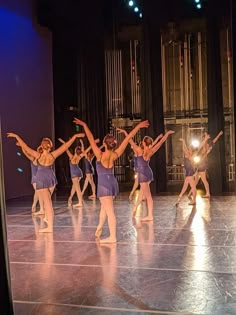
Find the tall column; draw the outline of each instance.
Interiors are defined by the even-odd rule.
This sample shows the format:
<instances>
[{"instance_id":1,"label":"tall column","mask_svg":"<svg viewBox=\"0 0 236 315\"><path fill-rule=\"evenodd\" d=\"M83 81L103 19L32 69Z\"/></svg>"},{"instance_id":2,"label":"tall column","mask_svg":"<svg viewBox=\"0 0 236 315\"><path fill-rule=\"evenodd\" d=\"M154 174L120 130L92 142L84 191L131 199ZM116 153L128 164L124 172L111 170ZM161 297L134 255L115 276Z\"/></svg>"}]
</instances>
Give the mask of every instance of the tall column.
<instances>
[{"instance_id":1,"label":"tall column","mask_svg":"<svg viewBox=\"0 0 236 315\"><path fill-rule=\"evenodd\" d=\"M236 116L236 102L235 104L236 96L236 2L233 0L229 0L230 4L231 23L231 27L232 37L231 36L232 43L233 63L233 101L232 101L234 108L234 128L235 130ZM236 135L234 138L234 168L235 170L236 160L236 153L235 155L236 149ZM236 179L235 182L235 186L234 191L236 191Z\"/></svg>"},{"instance_id":2,"label":"tall column","mask_svg":"<svg viewBox=\"0 0 236 315\"><path fill-rule=\"evenodd\" d=\"M223 106L222 83L221 67L220 48L220 28L221 6L221 1L217 0L208 0L207 17L207 85L208 89L207 93L208 105L208 131L212 138L216 136L220 130L224 130L224 110ZM209 156L209 180L212 194L217 194L226 190L226 175L225 154L224 137L221 137L219 141Z\"/></svg>"},{"instance_id":3,"label":"tall column","mask_svg":"<svg viewBox=\"0 0 236 315\"><path fill-rule=\"evenodd\" d=\"M142 117L149 120L150 126L146 132L149 135L155 138L159 134L164 132L163 96L162 93L162 74L161 51L161 46L160 21L160 16L156 15L161 12L161 3L159 6L160 11L152 9L156 6L156 1L152 0L153 1L144 1L144 19L143 36L142 59ZM165 145L163 145L156 154L152 157L151 164L155 180L151 187L154 193L166 191L167 182L166 167Z\"/></svg>"}]
</instances>

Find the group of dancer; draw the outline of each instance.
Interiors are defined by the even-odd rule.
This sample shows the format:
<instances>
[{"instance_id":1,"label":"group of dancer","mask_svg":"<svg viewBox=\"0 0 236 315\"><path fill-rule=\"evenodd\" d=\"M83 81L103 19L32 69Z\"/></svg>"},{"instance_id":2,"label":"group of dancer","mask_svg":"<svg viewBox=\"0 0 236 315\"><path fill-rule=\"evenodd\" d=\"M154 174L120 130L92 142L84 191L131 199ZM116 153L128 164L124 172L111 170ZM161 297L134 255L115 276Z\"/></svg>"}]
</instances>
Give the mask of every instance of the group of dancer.
<instances>
[{"instance_id":1,"label":"group of dancer","mask_svg":"<svg viewBox=\"0 0 236 315\"><path fill-rule=\"evenodd\" d=\"M56 177L53 168L54 163L57 157L66 152L69 158L72 183L72 187L68 201L68 207L72 206L72 198L76 192L78 199L78 203L74 206L83 207L83 195L89 182L92 189L91 199L96 198L95 187L93 180L94 169L92 163L93 158L96 157L97 185L97 197L99 198L101 205L99 220L95 234L101 243L115 243L117 239L116 234L116 218L114 210L113 201L114 197L118 194L119 190L117 179L114 175L114 162L123 154L129 142L134 152L135 164L135 171L137 175L137 180L136 185L140 185L139 194L131 215L135 217L138 205L145 199L147 203L148 214L140 220L145 221L153 221L153 200L150 189L150 184L153 180L153 174L149 164L150 159L154 153L156 153L169 136L175 132L171 130L167 131L165 135L160 135L154 140L146 135L138 146L132 139L141 128L147 128L149 124L148 120L142 121L138 124L128 133L124 129L117 128L118 132L123 133L125 137L118 147L115 137L111 134L107 134L103 140L102 146L98 145L100 139L96 139L85 122L75 117L74 123L83 127L84 133L74 134L69 141L59 140L62 144L58 149L52 150L53 146L50 138L43 138L39 147L35 150L31 148L24 142L20 136L14 133L8 133L8 137L16 138L17 145L21 147L24 154L31 160L32 170L32 183L35 189L35 195L32 207L32 212L35 212L37 199L39 200L40 208L39 214L44 214L44 219L47 225L46 227L39 230L40 233L49 233L53 232L54 213L52 203L51 196L57 183ZM196 183L193 184L193 175L190 167L193 163L194 155L191 150L191 147L187 148L182 138L185 160L186 177L183 188L177 201L178 203L190 183L192 190L193 205L196 197ZM83 157L85 161L85 170L86 176L82 192L80 186L80 181L83 175L78 163ZM199 149L205 150L205 157L209 153L212 147L206 144L210 136L206 135ZM107 220L110 234L106 239L100 239L106 219ZM76 147L73 154L68 150L74 141L79 138L81 145ZM84 149L83 141L80 139L86 136L90 145L87 149ZM212 141L215 143L221 134ZM198 176L203 176L199 172ZM133 192L132 191L130 197L131 199ZM210 195L209 190L206 194ZM194 180L197 180L197 175Z\"/></svg>"}]
</instances>

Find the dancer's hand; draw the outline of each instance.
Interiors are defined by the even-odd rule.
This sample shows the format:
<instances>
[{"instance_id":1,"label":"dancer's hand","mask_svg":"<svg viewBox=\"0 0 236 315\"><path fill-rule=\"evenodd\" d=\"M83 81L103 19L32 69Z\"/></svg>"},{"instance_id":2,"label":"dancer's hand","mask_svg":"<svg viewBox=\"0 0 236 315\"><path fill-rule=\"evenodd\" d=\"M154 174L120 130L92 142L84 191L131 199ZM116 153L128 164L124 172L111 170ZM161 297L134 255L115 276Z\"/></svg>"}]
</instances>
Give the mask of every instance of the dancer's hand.
<instances>
[{"instance_id":1,"label":"dancer's hand","mask_svg":"<svg viewBox=\"0 0 236 315\"><path fill-rule=\"evenodd\" d=\"M100 139L98 137L96 140L95 138L95 143L99 143L100 141Z\"/></svg>"},{"instance_id":2,"label":"dancer's hand","mask_svg":"<svg viewBox=\"0 0 236 315\"><path fill-rule=\"evenodd\" d=\"M8 134L7 132L7 137L10 138L16 138L17 140L18 136L18 135L14 133L9 132Z\"/></svg>"},{"instance_id":3,"label":"dancer's hand","mask_svg":"<svg viewBox=\"0 0 236 315\"><path fill-rule=\"evenodd\" d=\"M87 124L83 121L75 117L73 121L75 124L80 125L83 127Z\"/></svg>"},{"instance_id":4,"label":"dancer's hand","mask_svg":"<svg viewBox=\"0 0 236 315\"><path fill-rule=\"evenodd\" d=\"M141 121L137 126L140 128L138 129L144 128L148 128L149 126L150 125L148 120L144 120L146 121Z\"/></svg>"},{"instance_id":5,"label":"dancer's hand","mask_svg":"<svg viewBox=\"0 0 236 315\"><path fill-rule=\"evenodd\" d=\"M58 141L62 143L66 143L65 142L63 139L59 138L58 137Z\"/></svg>"},{"instance_id":6,"label":"dancer's hand","mask_svg":"<svg viewBox=\"0 0 236 315\"><path fill-rule=\"evenodd\" d=\"M123 129L119 128L117 128L115 129L119 132L117 133L123 133L126 137L128 135L127 131Z\"/></svg>"},{"instance_id":7,"label":"dancer's hand","mask_svg":"<svg viewBox=\"0 0 236 315\"><path fill-rule=\"evenodd\" d=\"M169 132L168 130L166 134L170 135L171 134L175 133L175 131L171 130L169 130Z\"/></svg>"},{"instance_id":8,"label":"dancer's hand","mask_svg":"<svg viewBox=\"0 0 236 315\"><path fill-rule=\"evenodd\" d=\"M222 130L219 132L219 136L223 135L223 131Z\"/></svg>"}]
</instances>

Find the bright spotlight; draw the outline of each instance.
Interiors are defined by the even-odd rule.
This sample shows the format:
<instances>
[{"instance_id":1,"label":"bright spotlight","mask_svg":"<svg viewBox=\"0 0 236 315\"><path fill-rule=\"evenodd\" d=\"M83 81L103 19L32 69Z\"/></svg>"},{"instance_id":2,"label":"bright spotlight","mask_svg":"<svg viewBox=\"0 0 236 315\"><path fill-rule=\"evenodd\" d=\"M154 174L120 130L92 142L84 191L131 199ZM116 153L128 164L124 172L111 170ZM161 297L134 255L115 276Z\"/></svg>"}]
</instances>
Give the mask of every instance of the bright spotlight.
<instances>
[{"instance_id":1,"label":"bright spotlight","mask_svg":"<svg viewBox=\"0 0 236 315\"><path fill-rule=\"evenodd\" d=\"M197 6L198 9L201 9L202 7L200 3L198 3Z\"/></svg>"},{"instance_id":2,"label":"bright spotlight","mask_svg":"<svg viewBox=\"0 0 236 315\"><path fill-rule=\"evenodd\" d=\"M134 9L135 12L138 12L139 10L140 9L136 6Z\"/></svg>"},{"instance_id":3,"label":"bright spotlight","mask_svg":"<svg viewBox=\"0 0 236 315\"><path fill-rule=\"evenodd\" d=\"M129 4L130 8L131 7L134 5L134 1L130 0L128 4Z\"/></svg>"},{"instance_id":4,"label":"bright spotlight","mask_svg":"<svg viewBox=\"0 0 236 315\"><path fill-rule=\"evenodd\" d=\"M194 148L198 148L200 144L199 141L200 140L195 139L193 140L192 141L192 145Z\"/></svg>"},{"instance_id":5,"label":"bright spotlight","mask_svg":"<svg viewBox=\"0 0 236 315\"><path fill-rule=\"evenodd\" d=\"M199 0L195 0L195 3L199 3L201 1Z\"/></svg>"},{"instance_id":6,"label":"bright spotlight","mask_svg":"<svg viewBox=\"0 0 236 315\"><path fill-rule=\"evenodd\" d=\"M141 14L140 12L139 17L142 18L142 13Z\"/></svg>"},{"instance_id":7,"label":"bright spotlight","mask_svg":"<svg viewBox=\"0 0 236 315\"><path fill-rule=\"evenodd\" d=\"M201 159L200 158L199 156L195 156L193 159L194 163L199 163Z\"/></svg>"}]
</instances>

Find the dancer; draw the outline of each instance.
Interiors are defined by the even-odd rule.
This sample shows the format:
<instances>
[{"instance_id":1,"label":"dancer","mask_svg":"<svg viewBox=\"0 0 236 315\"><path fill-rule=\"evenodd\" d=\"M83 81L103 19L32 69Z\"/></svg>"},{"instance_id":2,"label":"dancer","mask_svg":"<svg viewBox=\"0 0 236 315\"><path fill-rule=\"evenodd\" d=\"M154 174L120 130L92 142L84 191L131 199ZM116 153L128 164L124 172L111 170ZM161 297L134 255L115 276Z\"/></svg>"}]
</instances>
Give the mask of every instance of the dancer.
<instances>
[{"instance_id":1,"label":"dancer","mask_svg":"<svg viewBox=\"0 0 236 315\"><path fill-rule=\"evenodd\" d=\"M93 178L94 172L94 168L92 164L92 162L95 156L93 152L91 150L86 154L85 155L84 159L85 173L86 177L84 183L82 191L82 196L84 195L85 191L87 188L88 184L90 184L92 191L92 195L91 195L87 198L92 199L96 199L96 189L95 184Z\"/></svg>"},{"instance_id":2,"label":"dancer","mask_svg":"<svg viewBox=\"0 0 236 315\"><path fill-rule=\"evenodd\" d=\"M133 146L130 147L133 149L133 154L134 170L135 173L134 178L134 183L131 191L129 196L129 200L132 200L134 194L139 185L138 175L137 160L137 154L133 148ZM153 141L152 148L163 136L163 134L161 134ZM121 132L122 129L118 128L116 129ZM141 142L140 145L142 145Z\"/></svg>"},{"instance_id":3,"label":"dancer","mask_svg":"<svg viewBox=\"0 0 236 315\"><path fill-rule=\"evenodd\" d=\"M118 193L118 184L117 180L114 175L113 171L114 167L114 161L121 156L128 144L130 139L137 133L139 129L143 128L147 128L149 125L148 121L143 121L138 124L127 136L122 142L119 147L115 149L117 142L113 135L110 134L106 135L103 141L105 150L103 153L96 144L93 136L89 128L86 123L82 121L75 117L74 122L77 124L82 126L91 145L93 151L97 159L96 166L98 178L97 195L101 203L101 207L99 221L95 235L98 239L101 235L103 226L108 217L108 224L110 233L110 237L100 240L101 243L116 243L116 217L114 211L113 203L113 199Z\"/></svg>"},{"instance_id":4,"label":"dancer","mask_svg":"<svg viewBox=\"0 0 236 315\"><path fill-rule=\"evenodd\" d=\"M29 154L22 148L22 151L25 156L30 160L31 172L31 183L33 187L34 191L33 201L32 205L31 210L33 214L44 214L43 203L37 192L36 187L36 174L38 169L38 165L37 161L34 157ZM39 153L40 155L42 152L42 148L38 146L37 150ZM37 204L39 201L40 209L37 213L36 210ZM19 146L19 144L17 141L16 145Z\"/></svg>"},{"instance_id":5,"label":"dancer","mask_svg":"<svg viewBox=\"0 0 236 315\"><path fill-rule=\"evenodd\" d=\"M205 156L205 158L201 158L201 160L197 167L197 171L194 177L195 177L195 185L196 187L201 177L205 190L205 195L201 197L204 198L210 198L210 191L209 184L207 179L208 163L207 156L220 137L223 135L223 131L220 131L215 138L211 141L210 140L210 144L207 142L204 144L200 152L202 156ZM210 137L207 138L210 139Z\"/></svg>"},{"instance_id":6,"label":"dancer","mask_svg":"<svg viewBox=\"0 0 236 315\"><path fill-rule=\"evenodd\" d=\"M49 233L53 232L53 224L54 214L51 197L51 192L53 191L56 184L56 178L53 170L53 166L55 159L68 149L77 138L84 137L83 133L73 135L71 139L62 145L58 149L51 151L53 146L52 141L48 138L43 138L41 145L42 152L41 154L35 150L29 147L22 139L18 134L12 133L7 133L7 137L15 138L21 147L37 160L38 166L36 177L36 189L40 198L42 199L47 220L47 228L40 229L39 232L45 233Z\"/></svg>"},{"instance_id":7,"label":"dancer","mask_svg":"<svg viewBox=\"0 0 236 315\"><path fill-rule=\"evenodd\" d=\"M169 135L174 133L174 131L170 130L163 136L162 136L160 140L153 146L153 141L151 137L145 136L139 146L131 139L130 142L137 156L138 180L141 188L139 193L138 198L132 212L132 216L135 217L137 209L139 205L142 201L144 196L147 201L148 215L141 219L141 221L153 221L153 200L150 189L150 184L153 180L153 174L149 164L150 159L154 153L158 151L161 146L167 139ZM120 129L118 130L126 135L128 133L124 130Z\"/></svg>"},{"instance_id":8,"label":"dancer","mask_svg":"<svg viewBox=\"0 0 236 315\"><path fill-rule=\"evenodd\" d=\"M83 198L80 186L80 180L82 179L83 175L82 171L78 164L79 164L80 160L84 157L91 148L91 146L85 150L84 149L84 145L82 140L80 138L80 143L81 145L76 147L74 150L74 154L71 153L69 149L66 152L69 158L70 164L70 171L72 183L72 186L70 194L68 201L68 207L72 207L72 200L75 193L77 194L78 201L79 202L73 206L78 207L82 207L83 205ZM62 143L66 142L60 138L57 139ZM96 139L95 142L99 142L99 139Z\"/></svg>"},{"instance_id":9,"label":"dancer","mask_svg":"<svg viewBox=\"0 0 236 315\"><path fill-rule=\"evenodd\" d=\"M184 160L185 178L183 186L177 200L176 205L177 207L181 199L186 191L189 185L190 185L191 189L192 199L189 203L189 205L195 205L196 203L196 186L194 177L195 171L195 157L197 157L201 149L207 142L209 138L209 134L205 134L205 137L197 150L198 151L193 152L193 148L191 145L187 148L186 144L183 138L179 138L182 143L184 155ZM203 162L205 160L205 156L204 158L202 157Z\"/></svg>"}]
</instances>

